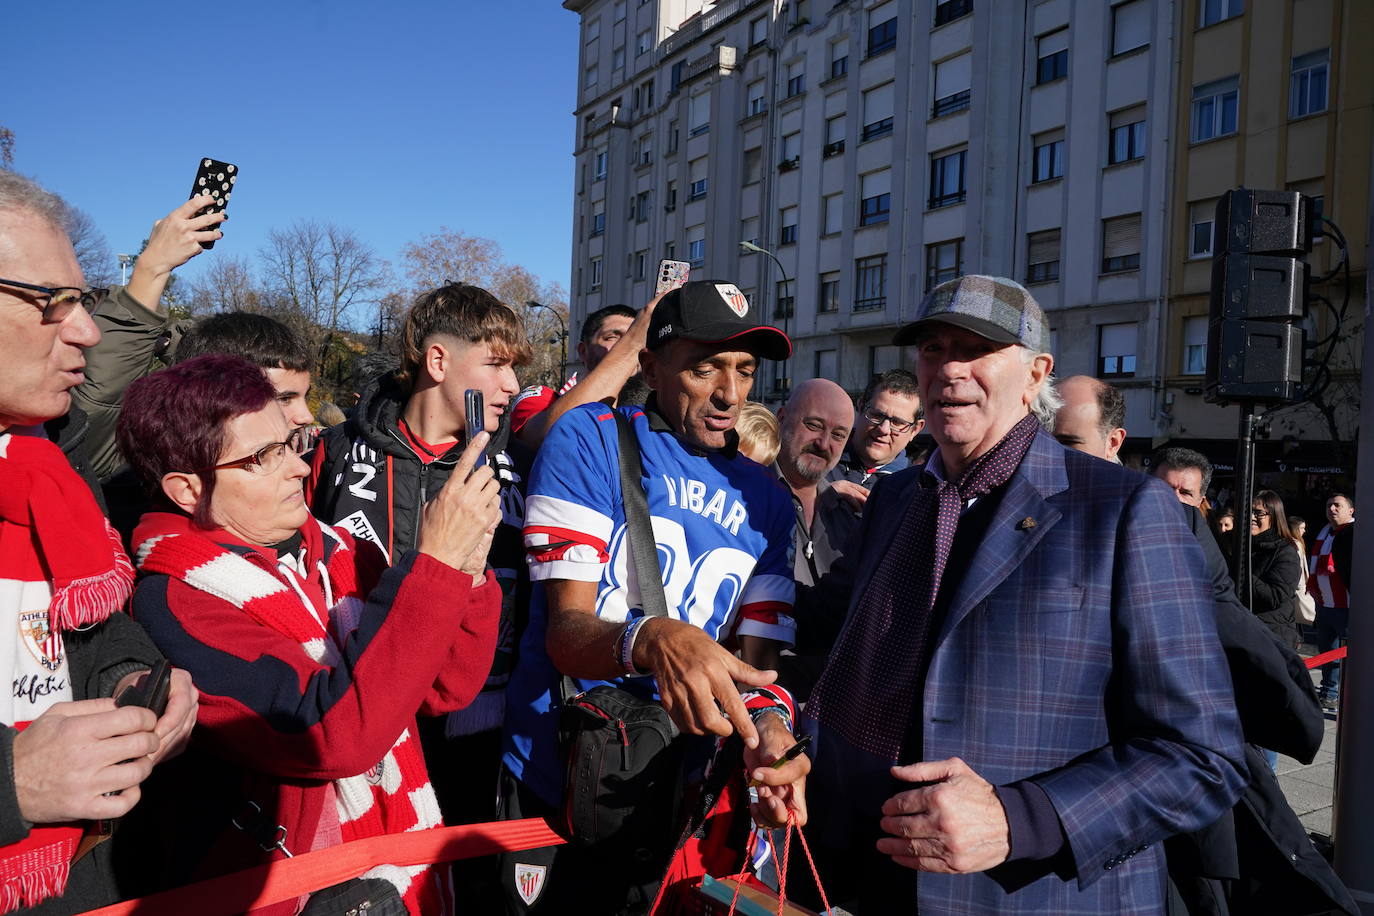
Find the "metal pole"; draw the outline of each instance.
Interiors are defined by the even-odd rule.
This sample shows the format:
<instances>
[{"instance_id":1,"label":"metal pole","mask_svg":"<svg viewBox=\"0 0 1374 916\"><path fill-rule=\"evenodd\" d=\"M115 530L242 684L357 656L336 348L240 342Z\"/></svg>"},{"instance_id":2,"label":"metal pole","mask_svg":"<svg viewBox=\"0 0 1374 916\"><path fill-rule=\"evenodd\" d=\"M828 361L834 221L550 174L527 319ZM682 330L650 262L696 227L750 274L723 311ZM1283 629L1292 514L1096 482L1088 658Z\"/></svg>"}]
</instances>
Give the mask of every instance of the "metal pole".
<instances>
[{"instance_id":1,"label":"metal pole","mask_svg":"<svg viewBox=\"0 0 1374 916\"><path fill-rule=\"evenodd\" d=\"M1251 571L1252 565L1250 524L1254 485L1254 459L1256 418L1254 404L1248 402L1241 405L1241 414L1237 452L1234 541L1234 579L1238 600L1247 608L1252 607Z\"/></svg>"},{"instance_id":2,"label":"metal pole","mask_svg":"<svg viewBox=\"0 0 1374 916\"><path fill-rule=\"evenodd\" d=\"M781 262L771 250L763 248L749 241L745 240L740 242L740 247L745 251L766 254L777 267L782 278L784 297L790 286L790 281ZM782 374L780 379L784 391L790 391L790 354L788 359L782 362ZM788 311L782 310L782 330L784 334L788 334ZM795 296L793 300L792 311L795 312Z\"/></svg>"},{"instance_id":3,"label":"metal pole","mask_svg":"<svg viewBox=\"0 0 1374 916\"><path fill-rule=\"evenodd\" d=\"M1374 668L1367 663L1374 640L1374 603L1366 599L1374 593L1374 563L1353 562L1348 640L1350 655L1343 667L1337 741L1337 766L1333 818L1336 871L1366 916L1374 916L1374 817L1374 782L1368 775L1374 772ZM1356 506L1374 506L1374 371L1374 331L1371 327L1371 306L1374 302L1374 275L1366 273L1360 428L1358 438ZM1354 558L1374 557L1374 520L1354 526ZM1374 239L1368 235L1367 259L1374 256ZM1370 208L1369 227L1374 230L1374 208Z\"/></svg>"}]
</instances>

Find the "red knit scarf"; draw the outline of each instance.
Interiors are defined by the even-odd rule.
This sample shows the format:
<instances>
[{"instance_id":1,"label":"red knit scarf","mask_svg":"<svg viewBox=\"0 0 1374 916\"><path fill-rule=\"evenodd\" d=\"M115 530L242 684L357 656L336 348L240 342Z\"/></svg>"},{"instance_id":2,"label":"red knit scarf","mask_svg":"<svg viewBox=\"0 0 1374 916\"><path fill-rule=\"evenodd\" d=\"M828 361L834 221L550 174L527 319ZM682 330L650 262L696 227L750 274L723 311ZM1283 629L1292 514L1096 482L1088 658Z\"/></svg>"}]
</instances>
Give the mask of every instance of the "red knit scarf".
<instances>
[{"instance_id":1,"label":"red knit scarf","mask_svg":"<svg viewBox=\"0 0 1374 916\"><path fill-rule=\"evenodd\" d=\"M41 619L28 622L43 635L44 654L59 662L63 656L62 633L103 621L126 601L132 591L133 571L116 534L106 521L85 482L73 471L60 449L35 430L0 433L0 542L6 546L0 561L0 578L16 583L47 582L52 595L44 630ZM84 828L78 824L35 826L24 841L0 848L0 913L31 906L64 893L71 863ZM4 626L18 626L19 607L0 608ZM22 731L28 721L9 723ZM2 659L6 668L14 665L13 659Z\"/></svg>"},{"instance_id":2,"label":"red knit scarf","mask_svg":"<svg viewBox=\"0 0 1374 916\"><path fill-rule=\"evenodd\" d=\"M339 649L356 627L361 609L382 568L363 571L367 581L359 582L359 557L335 530L309 517L301 531L305 549L304 576L280 561L274 567L261 552L247 558L215 542L216 533L197 530L185 519L176 532L153 537L135 546L139 571L166 575L225 601L257 622L297 641L315 664L330 668L340 663ZM343 841L441 826L439 811L414 729L405 729L385 757L367 772L333 782ZM388 879L398 886L411 913L440 913L451 909L434 869L381 866L364 876Z\"/></svg>"}]
</instances>

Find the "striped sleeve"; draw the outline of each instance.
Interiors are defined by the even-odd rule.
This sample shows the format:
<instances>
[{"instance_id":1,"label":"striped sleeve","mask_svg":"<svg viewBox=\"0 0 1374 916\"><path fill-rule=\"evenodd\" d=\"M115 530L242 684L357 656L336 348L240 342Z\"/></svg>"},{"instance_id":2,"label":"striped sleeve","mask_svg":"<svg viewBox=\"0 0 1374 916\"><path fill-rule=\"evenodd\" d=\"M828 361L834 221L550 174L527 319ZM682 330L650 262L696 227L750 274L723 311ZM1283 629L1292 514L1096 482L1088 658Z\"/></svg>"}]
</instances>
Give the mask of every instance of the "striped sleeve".
<instances>
[{"instance_id":1,"label":"striped sleeve","mask_svg":"<svg viewBox=\"0 0 1374 916\"><path fill-rule=\"evenodd\" d=\"M618 481L612 481L607 469L617 468L618 455L608 453L609 445L602 437L597 416L592 409L577 409L565 414L549 432L532 468L526 510L524 538L532 580L562 579L598 582L609 559L607 547L615 527L613 500L619 495ZM566 460L571 455L580 456L582 460ZM605 413L600 404L594 408Z\"/></svg>"}]
</instances>

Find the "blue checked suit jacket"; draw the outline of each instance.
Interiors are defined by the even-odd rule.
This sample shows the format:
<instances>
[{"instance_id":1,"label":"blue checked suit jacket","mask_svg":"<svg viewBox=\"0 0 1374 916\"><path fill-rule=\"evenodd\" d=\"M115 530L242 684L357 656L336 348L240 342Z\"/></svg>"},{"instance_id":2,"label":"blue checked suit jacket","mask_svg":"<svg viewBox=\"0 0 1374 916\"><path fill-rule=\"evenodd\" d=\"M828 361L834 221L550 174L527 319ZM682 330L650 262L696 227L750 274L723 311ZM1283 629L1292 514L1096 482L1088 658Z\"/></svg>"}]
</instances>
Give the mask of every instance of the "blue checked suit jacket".
<instances>
[{"instance_id":1,"label":"blue checked suit jacket","mask_svg":"<svg viewBox=\"0 0 1374 916\"><path fill-rule=\"evenodd\" d=\"M925 760L959 757L995 786L1031 779L1047 793L1064 828L1073 865L1053 874L1041 863L1008 863L988 873L964 876L918 875L919 914L1162 914L1165 868L1161 840L1211 823L1235 802L1248 779L1228 669L1216 633L1210 586L1196 540L1182 522L1174 493L1159 481L1068 449L1041 432L1015 473L974 556L952 556L948 561L969 566L936 635L923 696L893 715L920 716ZM895 788L885 769L895 761L874 759L810 720L816 739L808 796L818 837L828 844L871 844L881 803ZM852 610L906 511L921 468L888 477L869 499L859 536L850 545L839 578Z\"/></svg>"}]
</instances>

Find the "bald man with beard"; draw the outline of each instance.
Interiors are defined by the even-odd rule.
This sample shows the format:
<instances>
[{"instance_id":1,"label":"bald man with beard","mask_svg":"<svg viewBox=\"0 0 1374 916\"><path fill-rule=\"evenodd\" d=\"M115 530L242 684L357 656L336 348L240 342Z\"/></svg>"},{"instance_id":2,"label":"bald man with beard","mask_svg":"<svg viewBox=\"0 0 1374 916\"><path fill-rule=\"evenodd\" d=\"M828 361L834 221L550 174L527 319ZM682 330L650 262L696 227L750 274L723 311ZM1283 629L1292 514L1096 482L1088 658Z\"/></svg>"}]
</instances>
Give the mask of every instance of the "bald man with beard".
<instances>
[{"instance_id":1,"label":"bald man with beard","mask_svg":"<svg viewBox=\"0 0 1374 916\"><path fill-rule=\"evenodd\" d=\"M853 405L847 393L835 383L826 379L812 379L799 385L778 413L782 445L774 468L791 492L796 510L794 577L801 584L814 585L838 557L843 544L831 543L827 533L827 519L837 513L851 512L825 478L840 460L852 429L854 414Z\"/></svg>"}]
</instances>

